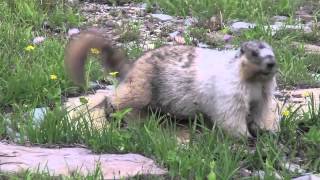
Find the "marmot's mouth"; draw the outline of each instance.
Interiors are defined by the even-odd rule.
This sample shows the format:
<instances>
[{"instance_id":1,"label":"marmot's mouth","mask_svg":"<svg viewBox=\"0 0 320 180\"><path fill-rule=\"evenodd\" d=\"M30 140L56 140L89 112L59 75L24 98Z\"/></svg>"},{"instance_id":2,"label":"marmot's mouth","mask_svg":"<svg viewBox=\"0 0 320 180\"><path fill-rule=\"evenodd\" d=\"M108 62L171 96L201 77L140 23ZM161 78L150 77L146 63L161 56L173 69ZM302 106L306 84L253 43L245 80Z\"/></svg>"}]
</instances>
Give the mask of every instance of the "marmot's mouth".
<instances>
[{"instance_id":1,"label":"marmot's mouth","mask_svg":"<svg viewBox=\"0 0 320 180\"><path fill-rule=\"evenodd\" d=\"M271 72L262 72L261 74L266 76L271 74Z\"/></svg>"},{"instance_id":2,"label":"marmot's mouth","mask_svg":"<svg viewBox=\"0 0 320 180\"><path fill-rule=\"evenodd\" d=\"M275 73L272 71L262 71L258 73L260 75L264 77L271 76Z\"/></svg>"}]
</instances>

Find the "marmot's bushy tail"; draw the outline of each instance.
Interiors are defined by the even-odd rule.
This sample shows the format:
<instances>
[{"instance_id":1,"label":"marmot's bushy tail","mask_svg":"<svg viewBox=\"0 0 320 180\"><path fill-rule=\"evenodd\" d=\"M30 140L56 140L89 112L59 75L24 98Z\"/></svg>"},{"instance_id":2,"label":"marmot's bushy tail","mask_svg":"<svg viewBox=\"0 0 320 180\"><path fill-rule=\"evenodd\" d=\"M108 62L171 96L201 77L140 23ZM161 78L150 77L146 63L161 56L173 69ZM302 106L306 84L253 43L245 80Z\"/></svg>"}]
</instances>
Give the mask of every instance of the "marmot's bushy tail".
<instances>
[{"instance_id":1,"label":"marmot's bushy tail","mask_svg":"<svg viewBox=\"0 0 320 180\"><path fill-rule=\"evenodd\" d=\"M84 72L85 62L87 58L87 55L92 48L96 48L100 52L102 65L105 69L119 72L121 77L125 72L129 66L126 62L126 58L123 52L119 49L112 47L111 41L107 40L100 34L96 32L88 31L86 32L81 32L78 37L70 41L66 47L65 56L65 67L67 72L71 78L76 84L80 85L84 84Z\"/></svg>"}]
</instances>

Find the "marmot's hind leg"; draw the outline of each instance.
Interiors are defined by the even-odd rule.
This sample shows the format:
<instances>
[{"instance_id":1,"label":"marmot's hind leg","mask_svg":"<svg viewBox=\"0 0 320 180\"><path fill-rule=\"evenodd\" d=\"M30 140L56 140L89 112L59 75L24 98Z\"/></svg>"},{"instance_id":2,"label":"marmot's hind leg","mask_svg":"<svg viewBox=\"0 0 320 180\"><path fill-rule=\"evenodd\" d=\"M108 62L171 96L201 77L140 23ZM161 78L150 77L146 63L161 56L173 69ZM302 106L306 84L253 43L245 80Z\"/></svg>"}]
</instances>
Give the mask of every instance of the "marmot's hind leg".
<instances>
[{"instance_id":1,"label":"marmot's hind leg","mask_svg":"<svg viewBox=\"0 0 320 180\"><path fill-rule=\"evenodd\" d=\"M152 97L152 71L153 67L152 64L147 63L141 60L136 63L136 67L131 70L127 75L125 79L120 83L118 87L116 87L112 95L106 99L106 114L116 111L120 111L128 108L132 108L132 111L128 115L128 119L135 119L140 118L141 115L145 115L144 111L146 110L151 101Z\"/></svg>"}]
</instances>

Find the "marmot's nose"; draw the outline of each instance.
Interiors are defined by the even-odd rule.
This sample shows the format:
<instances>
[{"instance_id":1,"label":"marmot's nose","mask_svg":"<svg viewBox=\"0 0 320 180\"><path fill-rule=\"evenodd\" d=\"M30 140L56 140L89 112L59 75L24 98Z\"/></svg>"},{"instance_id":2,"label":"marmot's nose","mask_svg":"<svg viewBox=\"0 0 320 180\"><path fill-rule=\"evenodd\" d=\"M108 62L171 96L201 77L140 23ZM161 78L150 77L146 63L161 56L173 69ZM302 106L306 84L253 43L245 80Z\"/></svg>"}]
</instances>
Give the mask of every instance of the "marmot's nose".
<instances>
[{"instance_id":1,"label":"marmot's nose","mask_svg":"<svg viewBox=\"0 0 320 180\"><path fill-rule=\"evenodd\" d=\"M268 62L267 64L267 68L270 69L271 69L275 66L275 62Z\"/></svg>"}]
</instances>

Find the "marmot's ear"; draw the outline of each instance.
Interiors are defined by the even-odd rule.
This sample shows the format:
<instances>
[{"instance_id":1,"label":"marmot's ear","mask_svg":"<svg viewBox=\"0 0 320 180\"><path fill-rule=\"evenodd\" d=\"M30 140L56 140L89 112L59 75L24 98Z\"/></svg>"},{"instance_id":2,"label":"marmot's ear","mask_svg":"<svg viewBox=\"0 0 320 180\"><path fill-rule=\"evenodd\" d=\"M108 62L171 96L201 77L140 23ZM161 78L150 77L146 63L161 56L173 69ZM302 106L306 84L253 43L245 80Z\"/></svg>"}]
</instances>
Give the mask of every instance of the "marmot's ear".
<instances>
[{"instance_id":1,"label":"marmot's ear","mask_svg":"<svg viewBox=\"0 0 320 180\"><path fill-rule=\"evenodd\" d=\"M258 43L255 41L245 41L247 42L243 42L241 45L240 50L241 54L245 54L250 56L255 57L259 56L258 50L257 48L259 47L259 43Z\"/></svg>"},{"instance_id":2,"label":"marmot's ear","mask_svg":"<svg viewBox=\"0 0 320 180\"><path fill-rule=\"evenodd\" d=\"M243 54L245 53L246 49L246 43L248 42L243 42L240 46L240 53Z\"/></svg>"}]
</instances>

